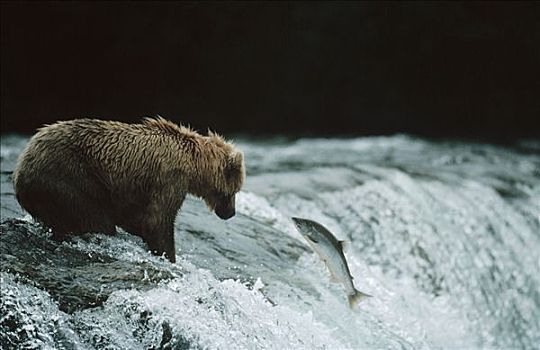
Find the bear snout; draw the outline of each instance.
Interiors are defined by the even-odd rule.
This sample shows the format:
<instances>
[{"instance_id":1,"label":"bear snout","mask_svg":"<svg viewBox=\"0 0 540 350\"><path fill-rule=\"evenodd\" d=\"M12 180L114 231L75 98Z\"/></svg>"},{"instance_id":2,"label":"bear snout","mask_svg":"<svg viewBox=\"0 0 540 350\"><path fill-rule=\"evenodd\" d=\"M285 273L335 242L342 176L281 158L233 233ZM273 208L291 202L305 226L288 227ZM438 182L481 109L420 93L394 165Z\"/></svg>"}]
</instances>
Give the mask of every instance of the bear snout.
<instances>
[{"instance_id":1,"label":"bear snout","mask_svg":"<svg viewBox=\"0 0 540 350\"><path fill-rule=\"evenodd\" d=\"M220 218L224 220L225 220L229 219L235 215L235 208L229 208L217 207L215 210L216 215Z\"/></svg>"},{"instance_id":2,"label":"bear snout","mask_svg":"<svg viewBox=\"0 0 540 350\"><path fill-rule=\"evenodd\" d=\"M233 195L231 196L223 196L218 200L216 205L215 206L214 211L218 217L224 220L225 220L229 219L235 215L235 196Z\"/></svg>"}]
</instances>

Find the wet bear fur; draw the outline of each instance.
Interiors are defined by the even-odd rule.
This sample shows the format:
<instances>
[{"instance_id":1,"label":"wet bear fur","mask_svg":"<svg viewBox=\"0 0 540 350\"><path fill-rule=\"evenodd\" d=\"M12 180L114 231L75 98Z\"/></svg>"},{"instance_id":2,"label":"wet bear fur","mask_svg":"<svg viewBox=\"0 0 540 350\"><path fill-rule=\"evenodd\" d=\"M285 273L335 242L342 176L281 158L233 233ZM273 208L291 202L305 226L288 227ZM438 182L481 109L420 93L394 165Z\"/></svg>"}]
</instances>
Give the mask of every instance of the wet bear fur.
<instances>
[{"instance_id":1,"label":"wet bear fur","mask_svg":"<svg viewBox=\"0 0 540 350\"><path fill-rule=\"evenodd\" d=\"M174 227L175 218L187 194L191 194L201 198L221 219L227 219L235 215L235 194L240 190L245 177L243 154L220 136L211 132L204 136L188 128L158 117L145 119L141 124L131 124L93 119L81 119L59 122L41 128L31 139L20 157L13 175L16 196L21 206L36 219L52 229L54 239L64 239L66 235L74 235L89 232L116 233L116 226L143 238L153 253L159 255L165 254L169 260L175 262Z\"/></svg>"}]
</instances>

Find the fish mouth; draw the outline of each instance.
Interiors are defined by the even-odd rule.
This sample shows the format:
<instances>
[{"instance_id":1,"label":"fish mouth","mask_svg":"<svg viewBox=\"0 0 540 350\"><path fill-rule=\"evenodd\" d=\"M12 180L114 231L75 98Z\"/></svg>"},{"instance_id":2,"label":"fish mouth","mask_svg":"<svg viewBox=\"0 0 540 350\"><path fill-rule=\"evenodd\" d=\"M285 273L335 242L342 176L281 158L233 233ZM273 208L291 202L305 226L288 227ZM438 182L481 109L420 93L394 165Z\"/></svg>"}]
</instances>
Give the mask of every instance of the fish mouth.
<instances>
[{"instance_id":1,"label":"fish mouth","mask_svg":"<svg viewBox=\"0 0 540 350\"><path fill-rule=\"evenodd\" d=\"M291 218L297 228L300 229L304 227L306 227L306 225L308 221L309 220L301 218L295 217L293 217Z\"/></svg>"},{"instance_id":2,"label":"fish mouth","mask_svg":"<svg viewBox=\"0 0 540 350\"><path fill-rule=\"evenodd\" d=\"M297 217L293 217L291 218L292 220L295 224L299 224L303 219Z\"/></svg>"},{"instance_id":3,"label":"fish mouth","mask_svg":"<svg viewBox=\"0 0 540 350\"><path fill-rule=\"evenodd\" d=\"M302 228L302 219L295 217L293 217L291 218L293 222L297 229L301 230Z\"/></svg>"}]
</instances>

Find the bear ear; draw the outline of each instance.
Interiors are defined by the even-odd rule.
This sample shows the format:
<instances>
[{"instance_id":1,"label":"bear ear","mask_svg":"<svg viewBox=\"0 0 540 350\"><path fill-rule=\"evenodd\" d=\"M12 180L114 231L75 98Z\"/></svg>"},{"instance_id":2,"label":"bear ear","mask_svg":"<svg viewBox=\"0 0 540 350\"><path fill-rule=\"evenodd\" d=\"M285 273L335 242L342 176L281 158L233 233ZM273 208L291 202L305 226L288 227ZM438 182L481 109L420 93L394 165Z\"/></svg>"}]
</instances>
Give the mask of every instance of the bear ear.
<instances>
[{"instance_id":1,"label":"bear ear","mask_svg":"<svg viewBox=\"0 0 540 350\"><path fill-rule=\"evenodd\" d=\"M241 168L243 161L243 153L239 151L233 151L229 156L229 165L233 167Z\"/></svg>"},{"instance_id":2,"label":"bear ear","mask_svg":"<svg viewBox=\"0 0 540 350\"><path fill-rule=\"evenodd\" d=\"M243 178L243 153L239 151L235 151L229 155L228 162L225 172L228 179L233 180L239 178Z\"/></svg>"}]
</instances>

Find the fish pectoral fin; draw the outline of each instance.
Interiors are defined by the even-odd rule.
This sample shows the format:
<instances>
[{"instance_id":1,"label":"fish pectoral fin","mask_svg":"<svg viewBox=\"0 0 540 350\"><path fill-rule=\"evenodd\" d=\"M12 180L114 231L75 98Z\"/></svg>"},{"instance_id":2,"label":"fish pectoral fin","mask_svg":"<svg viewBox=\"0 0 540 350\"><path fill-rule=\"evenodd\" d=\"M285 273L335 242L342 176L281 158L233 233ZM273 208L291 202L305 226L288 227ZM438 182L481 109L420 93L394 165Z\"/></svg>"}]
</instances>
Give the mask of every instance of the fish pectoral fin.
<instances>
[{"instance_id":1,"label":"fish pectoral fin","mask_svg":"<svg viewBox=\"0 0 540 350\"><path fill-rule=\"evenodd\" d=\"M330 281L334 283L341 283L341 281L336 275L331 272L330 273Z\"/></svg>"},{"instance_id":2,"label":"fish pectoral fin","mask_svg":"<svg viewBox=\"0 0 540 350\"><path fill-rule=\"evenodd\" d=\"M334 283L341 283L341 279L336 276L332 271L332 269L330 269L329 265L326 259L323 259L324 264L327 270L329 271L330 275L330 281Z\"/></svg>"}]
</instances>

